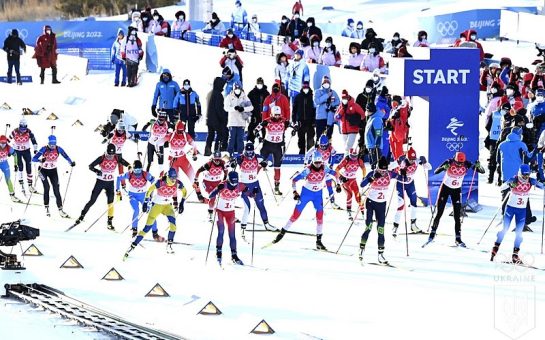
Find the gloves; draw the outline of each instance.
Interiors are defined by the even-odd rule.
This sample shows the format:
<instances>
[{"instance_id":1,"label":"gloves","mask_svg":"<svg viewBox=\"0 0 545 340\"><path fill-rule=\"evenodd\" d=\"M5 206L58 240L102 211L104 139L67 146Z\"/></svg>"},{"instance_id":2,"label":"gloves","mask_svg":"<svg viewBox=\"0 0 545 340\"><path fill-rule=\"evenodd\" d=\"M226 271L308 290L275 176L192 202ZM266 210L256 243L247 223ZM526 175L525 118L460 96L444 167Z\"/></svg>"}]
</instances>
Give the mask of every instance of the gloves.
<instances>
[{"instance_id":1,"label":"gloves","mask_svg":"<svg viewBox=\"0 0 545 340\"><path fill-rule=\"evenodd\" d=\"M373 178L376 179L380 178L381 176L381 174L377 171L375 171L373 175Z\"/></svg>"},{"instance_id":2,"label":"gloves","mask_svg":"<svg viewBox=\"0 0 545 340\"><path fill-rule=\"evenodd\" d=\"M157 106L153 105L151 107L151 112L153 117L157 117L156 107Z\"/></svg>"},{"instance_id":3,"label":"gloves","mask_svg":"<svg viewBox=\"0 0 545 340\"><path fill-rule=\"evenodd\" d=\"M510 182L509 185L509 187L513 188L517 186L517 183L513 181L514 182Z\"/></svg>"},{"instance_id":4,"label":"gloves","mask_svg":"<svg viewBox=\"0 0 545 340\"><path fill-rule=\"evenodd\" d=\"M193 161L197 161L197 154L194 154L192 158Z\"/></svg>"},{"instance_id":5,"label":"gloves","mask_svg":"<svg viewBox=\"0 0 545 340\"><path fill-rule=\"evenodd\" d=\"M263 143L263 137L259 136L258 138L258 142L261 143Z\"/></svg>"},{"instance_id":6,"label":"gloves","mask_svg":"<svg viewBox=\"0 0 545 340\"><path fill-rule=\"evenodd\" d=\"M76 164L73 160L70 164L71 167L75 167Z\"/></svg>"},{"instance_id":7,"label":"gloves","mask_svg":"<svg viewBox=\"0 0 545 340\"><path fill-rule=\"evenodd\" d=\"M36 155L37 154L37 150L35 149L34 148L33 154Z\"/></svg>"},{"instance_id":8,"label":"gloves","mask_svg":"<svg viewBox=\"0 0 545 340\"><path fill-rule=\"evenodd\" d=\"M143 203L142 207L142 211L145 213L147 213L149 211L149 207L150 199L148 198L146 198Z\"/></svg>"},{"instance_id":9,"label":"gloves","mask_svg":"<svg viewBox=\"0 0 545 340\"><path fill-rule=\"evenodd\" d=\"M218 190L221 190L225 188L225 184L224 183L220 183L217 187Z\"/></svg>"},{"instance_id":10,"label":"gloves","mask_svg":"<svg viewBox=\"0 0 545 340\"><path fill-rule=\"evenodd\" d=\"M102 176L102 171L97 169L93 169L93 173L94 171L98 176Z\"/></svg>"},{"instance_id":11,"label":"gloves","mask_svg":"<svg viewBox=\"0 0 545 340\"><path fill-rule=\"evenodd\" d=\"M297 201L301 200L300 199L300 195L295 189L293 192L293 199Z\"/></svg>"},{"instance_id":12,"label":"gloves","mask_svg":"<svg viewBox=\"0 0 545 340\"><path fill-rule=\"evenodd\" d=\"M119 201L123 200L122 199L122 196L121 191L117 190L119 191L116 191L116 195L117 195Z\"/></svg>"},{"instance_id":13,"label":"gloves","mask_svg":"<svg viewBox=\"0 0 545 340\"><path fill-rule=\"evenodd\" d=\"M346 183L348 180L347 178L341 175L340 177L339 175L339 179L342 183Z\"/></svg>"},{"instance_id":14,"label":"gloves","mask_svg":"<svg viewBox=\"0 0 545 340\"><path fill-rule=\"evenodd\" d=\"M244 107L240 106L239 105L237 111L241 113L244 112Z\"/></svg>"},{"instance_id":15,"label":"gloves","mask_svg":"<svg viewBox=\"0 0 545 340\"><path fill-rule=\"evenodd\" d=\"M450 165L451 164L447 163L442 166L442 167L444 170L448 170L450 167Z\"/></svg>"},{"instance_id":16,"label":"gloves","mask_svg":"<svg viewBox=\"0 0 545 340\"><path fill-rule=\"evenodd\" d=\"M336 191L337 193L341 193L342 189L341 190L341 185L337 183L336 186Z\"/></svg>"},{"instance_id":17,"label":"gloves","mask_svg":"<svg viewBox=\"0 0 545 340\"><path fill-rule=\"evenodd\" d=\"M169 143L167 140L164 144L164 148L169 148Z\"/></svg>"},{"instance_id":18,"label":"gloves","mask_svg":"<svg viewBox=\"0 0 545 340\"><path fill-rule=\"evenodd\" d=\"M427 163L427 161L425 157L426 156L420 156L420 164L423 165Z\"/></svg>"},{"instance_id":19,"label":"gloves","mask_svg":"<svg viewBox=\"0 0 545 340\"><path fill-rule=\"evenodd\" d=\"M182 199L178 207L178 214L182 214L184 211L184 207L185 199Z\"/></svg>"},{"instance_id":20,"label":"gloves","mask_svg":"<svg viewBox=\"0 0 545 340\"><path fill-rule=\"evenodd\" d=\"M400 172L401 177L406 178L407 172L406 168L402 168L401 167Z\"/></svg>"},{"instance_id":21,"label":"gloves","mask_svg":"<svg viewBox=\"0 0 545 340\"><path fill-rule=\"evenodd\" d=\"M237 164L236 160L234 158L232 159L231 159L229 164L231 168L234 168L232 169L236 168Z\"/></svg>"},{"instance_id":22,"label":"gloves","mask_svg":"<svg viewBox=\"0 0 545 340\"><path fill-rule=\"evenodd\" d=\"M197 190L199 188L199 184L197 180L195 180L192 186Z\"/></svg>"},{"instance_id":23,"label":"gloves","mask_svg":"<svg viewBox=\"0 0 545 340\"><path fill-rule=\"evenodd\" d=\"M291 136L295 136L297 132L295 129L292 129L291 134Z\"/></svg>"},{"instance_id":24,"label":"gloves","mask_svg":"<svg viewBox=\"0 0 545 340\"><path fill-rule=\"evenodd\" d=\"M260 162L259 165L264 169L268 166L268 162L264 160Z\"/></svg>"}]
</instances>

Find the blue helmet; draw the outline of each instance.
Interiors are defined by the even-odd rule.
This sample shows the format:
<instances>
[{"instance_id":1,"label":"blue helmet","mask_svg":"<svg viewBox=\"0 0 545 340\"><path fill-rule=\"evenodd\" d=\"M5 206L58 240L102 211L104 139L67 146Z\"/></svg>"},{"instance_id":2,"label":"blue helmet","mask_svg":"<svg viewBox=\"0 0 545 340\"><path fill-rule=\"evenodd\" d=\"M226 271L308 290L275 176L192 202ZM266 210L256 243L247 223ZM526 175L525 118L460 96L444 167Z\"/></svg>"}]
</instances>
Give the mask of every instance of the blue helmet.
<instances>
[{"instance_id":1,"label":"blue helmet","mask_svg":"<svg viewBox=\"0 0 545 340\"><path fill-rule=\"evenodd\" d=\"M52 135L51 134L48 138L48 145L52 146L56 146L57 144L57 140L56 136Z\"/></svg>"},{"instance_id":2,"label":"blue helmet","mask_svg":"<svg viewBox=\"0 0 545 340\"><path fill-rule=\"evenodd\" d=\"M170 178L176 180L177 178L177 173L175 168L170 168L167 173L168 178Z\"/></svg>"},{"instance_id":3,"label":"blue helmet","mask_svg":"<svg viewBox=\"0 0 545 340\"><path fill-rule=\"evenodd\" d=\"M247 142L244 149L244 155L250 158L253 158L255 154L255 150L254 145L252 142Z\"/></svg>"},{"instance_id":4,"label":"blue helmet","mask_svg":"<svg viewBox=\"0 0 545 340\"><path fill-rule=\"evenodd\" d=\"M233 185L234 186L238 185L239 179L238 173L234 171L230 171L228 175L228 180L229 184Z\"/></svg>"},{"instance_id":5,"label":"blue helmet","mask_svg":"<svg viewBox=\"0 0 545 340\"><path fill-rule=\"evenodd\" d=\"M322 155L319 151L315 151L312 156L312 164L315 165L315 163L322 163L319 165L323 164L323 159Z\"/></svg>"},{"instance_id":6,"label":"blue helmet","mask_svg":"<svg viewBox=\"0 0 545 340\"><path fill-rule=\"evenodd\" d=\"M522 164L519 169L519 175L525 176L529 176L531 172L530 167L528 164Z\"/></svg>"},{"instance_id":7,"label":"blue helmet","mask_svg":"<svg viewBox=\"0 0 545 340\"><path fill-rule=\"evenodd\" d=\"M318 142L319 146L322 150L326 150L329 146L329 138L325 135L321 135Z\"/></svg>"},{"instance_id":8,"label":"blue helmet","mask_svg":"<svg viewBox=\"0 0 545 340\"><path fill-rule=\"evenodd\" d=\"M541 96L545 97L545 89L540 88L536 90L536 96Z\"/></svg>"}]
</instances>

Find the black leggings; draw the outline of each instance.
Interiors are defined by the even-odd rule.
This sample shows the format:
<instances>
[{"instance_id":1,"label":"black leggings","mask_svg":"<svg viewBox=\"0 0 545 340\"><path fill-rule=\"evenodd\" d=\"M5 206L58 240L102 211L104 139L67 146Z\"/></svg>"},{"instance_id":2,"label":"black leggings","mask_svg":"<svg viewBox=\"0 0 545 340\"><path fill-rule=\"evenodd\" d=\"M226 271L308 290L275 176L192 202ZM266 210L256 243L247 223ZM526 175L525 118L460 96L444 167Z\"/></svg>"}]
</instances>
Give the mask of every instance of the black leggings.
<instances>
[{"instance_id":1,"label":"black leggings","mask_svg":"<svg viewBox=\"0 0 545 340\"><path fill-rule=\"evenodd\" d=\"M102 190L105 190L106 195L108 204L112 204L114 201L114 181L105 181L98 179L97 180L91 194L90 201L86 204L81 213L82 216L86 215L90 208L93 206Z\"/></svg>"},{"instance_id":2,"label":"black leggings","mask_svg":"<svg viewBox=\"0 0 545 340\"><path fill-rule=\"evenodd\" d=\"M26 149L28 150L20 151L15 151L17 159L17 169L22 172L24 167L26 167L26 171L27 175L31 175L32 171L31 164L31 153L30 149Z\"/></svg>"},{"instance_id":3,"label":"black leggings","mask_svg":"<svg viewBox=\"0 0 545 340\"><path fill-rule=\"evenodd\" d=\"M261 155L266 162L268 158L272 153L273 159L273 167L278 168L281 166L283 153L282 152L282 148L281 143L272 143L268 141L264 141L263 144L261 151Z\"/></svg>"},{"instance_id":4,"label":"black leggings","mask_svg":"<svg viewBox=\"0 0 545 340\"><path fill-rule=\"evenodd\" d=\"M62 208L62 200L60 192L59 187L58 173L56 168L54 169L41 169L39 176L42 182L44 190L43 198L44 200L44 205L47 206L49 205L49 192L51 186L56 200L56 204L58 208Z\"/></svg>"},{"instance_id":5,"label":"black leggings","mask_svg":"<svg viewBox=\"0 0 545 340\"><path fill-rule=\"evenodd\" d=\"M158 158L158 163L163 166L164 158L164 146L160 146L157 151L157 147L154 144L148 143L147 148L147 154L148 162L146 170L148 173L149 171L152 163L154 159L154 154L157 154Z\"/></svg>"},{"instance_id":6,"label":"black leggings","mask_svg":"<svg viewBox=\"0 0 545 340\"><path fill-rule=\"evenodd\" d=\"M440 188L439 199L437 204L435 217L433 223L432 229L432 233L434 236L437 228L438 228L439 222L444 211L449 195L450 197L452 206L453 206L455 225L455 233L457 238L461 236L461 222L460 218L461 214L461 189L459 188L453 189L444 184L442 184Z\"/></svg>"}]
</instances>

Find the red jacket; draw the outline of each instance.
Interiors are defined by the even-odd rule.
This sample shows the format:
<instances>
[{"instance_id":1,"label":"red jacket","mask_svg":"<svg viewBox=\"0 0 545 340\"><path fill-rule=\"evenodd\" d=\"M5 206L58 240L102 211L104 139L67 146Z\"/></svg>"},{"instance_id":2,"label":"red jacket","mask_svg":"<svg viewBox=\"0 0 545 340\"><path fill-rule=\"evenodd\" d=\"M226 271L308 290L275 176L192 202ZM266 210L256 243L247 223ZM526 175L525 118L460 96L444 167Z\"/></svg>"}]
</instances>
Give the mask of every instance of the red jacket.
<instances>
[{"instance_id":1,"label":"red jacket","mask_svg":"<svg viewBox=\"0 0 545 340\"><path fill-rule=\"evenodd\" d=\"M52 30L50 26L47 25L43 27L44 33L38 37L34 51L33 58L37 59L37 63L40 68L48 68L56 66L57 56L57 47L56 36L52 31L49 35L45 33L46 29Z\"/></svg>"},{"instance_id":2,"label":"red jacket","mask_svg":"<svg viewBox=\"0 0 545 340\"><path fill-rule=\"evenodd\" d=\"M221 40L219 47L226 48L233 48L236 50L240 51L244 51L241 41L238 37L234 36L230 38L226 36Z\"/></svg>"},{"instance_id":3,"label":"red jacket","mask_svg":"<svg viewBox=\"0 0 545 340\"><path fill-rule=\"evenodd\" d=\"M290 105L289 101L287 97L281 93L276 94L272 93L272 94L266 97L263 104L262 115L262 120L266 120L270 117L271 111L271 106L280 106L282 115L282 118L286 121L290 121L291 116L290 111Z\"/></svg>"},{"instance_id":4,"label":"red jacket","mask_svg":"<svg viewBox=\"0 0 545 340\"><path fill-rule=\"evenodd\" d=\"M468 29L462 33L464 36L466 40L464 41L457 39L455 43L454 42L454 47L460 47L460 45L466 42L474 43L476 46L480 51L480 60L482 61L484 58L484 51L482 45L477 41L471 40L470 36L473 34L476 34L476 30Z\"/></svg>"},{"instance_id":5,"label":"red jacket","mask_svg":"<svg viewBox=\"0 0 545 340\"><path fill-rule=\"evenodd\" d=\"M336 118L340 121L341 125L341 134L347 134L358 133L360 127L361 121L365 120L365 113L359 104L356 103L352 97L349 97L347 105L342 104L338 106L336 114Z\"/></svg>"}]
</instances>

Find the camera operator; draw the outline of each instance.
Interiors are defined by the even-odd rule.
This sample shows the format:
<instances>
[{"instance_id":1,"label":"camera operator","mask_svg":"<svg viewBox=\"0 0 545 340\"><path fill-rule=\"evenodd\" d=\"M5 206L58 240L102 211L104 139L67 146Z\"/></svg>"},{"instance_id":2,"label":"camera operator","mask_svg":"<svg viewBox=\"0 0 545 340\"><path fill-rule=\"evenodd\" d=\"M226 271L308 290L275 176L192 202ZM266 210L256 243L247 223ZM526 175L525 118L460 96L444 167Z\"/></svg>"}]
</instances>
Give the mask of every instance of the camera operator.
<instances>
[{"instance_id":1,"label":"camera operator","mask_svg":"<svg viewBox=\"0 0 545 340\"><path fill-rule=\"evenodd\" d=\"M7 55L8 68L7 77L7 81L10 85L12 82L12 71L15 67L16 79L18 85L22 85L20 73L20 57L21 53L26 52L26 46L22 39L19 36L17 29L13 29L10 35L6 38L4 42L3 49Z\"/></svg>"}]
</instances>

